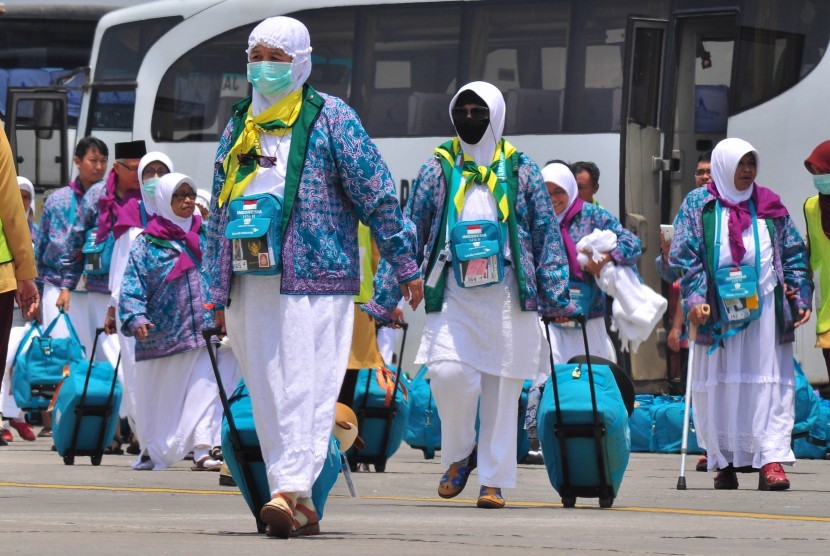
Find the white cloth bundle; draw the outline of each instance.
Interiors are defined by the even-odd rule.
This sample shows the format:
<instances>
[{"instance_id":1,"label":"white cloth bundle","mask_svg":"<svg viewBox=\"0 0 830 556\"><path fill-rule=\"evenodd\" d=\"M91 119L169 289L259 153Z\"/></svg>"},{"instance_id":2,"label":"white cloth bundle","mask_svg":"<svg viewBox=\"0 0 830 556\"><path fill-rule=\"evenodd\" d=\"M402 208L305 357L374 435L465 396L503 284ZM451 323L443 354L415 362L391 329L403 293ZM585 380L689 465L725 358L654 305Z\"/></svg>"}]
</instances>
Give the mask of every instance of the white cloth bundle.
<instances>
[{"instance_id":1,"label":"white cloth bundle","mask_svg":"<svg viewBox=\"0 0 830 556\"><path fill-rule=\"evenodd\" d=\"M614 298L612 305L612 319L613 327L619 334L623 350L635 352L641 343L647 339L665 312L668 304L666 299L641 282L636 272L630 267L617 265L611 262L603 266L596 284L602 291ZM604 254L614 249L617 244L616 236L612 231L595 229L592 233L582 238L577 244L577 248L580 253L578 257L581 267L587 262L587 256L581 251L590 251L592 258L596 261L601 259Z\"/></svg>"}]
</instances>

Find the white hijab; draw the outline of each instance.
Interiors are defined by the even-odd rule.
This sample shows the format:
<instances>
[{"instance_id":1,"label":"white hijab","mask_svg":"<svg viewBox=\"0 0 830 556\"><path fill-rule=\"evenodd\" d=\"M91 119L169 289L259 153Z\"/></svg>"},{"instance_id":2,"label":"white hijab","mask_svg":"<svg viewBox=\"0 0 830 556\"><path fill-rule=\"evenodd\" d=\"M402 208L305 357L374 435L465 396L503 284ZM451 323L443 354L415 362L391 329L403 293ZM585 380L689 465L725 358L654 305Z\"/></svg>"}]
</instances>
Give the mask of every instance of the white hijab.
<instances>
[{"instance_id":1,"label":"white hijab","mask_svg":"<svg viewBox=\"0 0 830 556\"><path fill-rule=\"evenodd\" d=\"M196 189L197 197L195 203L198 205L202 206L208 210L210 209L210 205L212 198L212 194L208 191L204 189Z\"/></svg>"},{"instance_id":2,"label":"white hijab","mask_svg":"<svg viewBox=\"0 0 830 556\"><path fill-rule=\"evenodd\" d=\"M170 173L174 172L174 167L171 159L164 153L157 151L146 153L140 160L138 168L138 177L142 199L146 211L149 217L158 213L154 195L148 195L144 188L144 181L142 175L145 168L152 162L160 162L165 165Z\"/></svg>"},{"instance_id":3,"label":"white hijab","mask_svg":"<svg viewBox=\"0 0 830 556\"><path fill-rule=\"evenodd\" d=\"M300 89L308 78L311 72L312 65L310 56L312 51L308 29L298 20L283 15L266 19L257 25L250 34L246 51L249 60L251 51L255 46L260 45L273 49L280 49L293 58L292 77L292 86L278 95L272 96L263 95L254 89L252 95L252 110L254 117L286 96Z\"/></svg>"},{"instance_id":4,"label":"white hijab","mask_svg":"<svg viewBox=\"0 0 830 556\"><path fill-rule=\"evenodd\" d=\"M568 202L565 208L560 214L556 214L556 219L561 220L574 203L578 197L578 187L573 174L567 166L561 163L553 163L545 166L541 171L544 181L553 183L565 190L568 196Z\"/></svg>"},{"instance_id":5,"label":"white hijab","mask_svg":"<svg viewBox=\"0 0 830 556\"><path fill-rule=\"evenodd\" d=\"M155 202L158 215L168 220L180 228L186 233L190 231L193 217L181 217L176 215L172 209L173 194L184 184L188 184L195 192L197 188L194 181L189 177L180 173L169 173L159 179L155 192Z\"/></svg>"},{"instance_id":6,"label":"white hijab","mask_svg":"<svg viewBox=\"0 0 830 556\"><path fill-rule=\"evenodd\" d=\"M473 145L467 143L459 138L462 149L466 154L473 158L477 165L488 166L492 163L496 147L502 136L505 116L505 103L503 95L498 88L488 82L476 81L462 86L452 99L449 106L450 117L452 118L452 111L460 94L465 91L470 90L479 96L485 103L489 109L490 115L490 123L487 130L479 142Z\"/></svg>"},{"instance_id":7,"label":"white hijab","mask_svg":"<svg viewBox=\"0 0 830 556\"><path fill-rule=\"evenodd\" d=\"M754 183L744 191L739 191L735 186L734 180L736 171L741 158L750 152L754 154L756 163L756 169L760 167L759 155L753 146L746 141L738 138L728 138L719 142L712 152L711 160L712 178L719 193L723 199L735 204L748 200L754 190Z\"/></svg>"},{"instance_id":8,"label":"white hijab","mask_svg":"<svg viewBox=\"0 0 830 556\"><path fill-rule=\"evenodd\" d=\"M20 190L25 190L29 192L31 199L31 201L28 217L35 214L35 191L32 182L28 179L18 175L17 180Z\"/></svg>"}]
</instances>

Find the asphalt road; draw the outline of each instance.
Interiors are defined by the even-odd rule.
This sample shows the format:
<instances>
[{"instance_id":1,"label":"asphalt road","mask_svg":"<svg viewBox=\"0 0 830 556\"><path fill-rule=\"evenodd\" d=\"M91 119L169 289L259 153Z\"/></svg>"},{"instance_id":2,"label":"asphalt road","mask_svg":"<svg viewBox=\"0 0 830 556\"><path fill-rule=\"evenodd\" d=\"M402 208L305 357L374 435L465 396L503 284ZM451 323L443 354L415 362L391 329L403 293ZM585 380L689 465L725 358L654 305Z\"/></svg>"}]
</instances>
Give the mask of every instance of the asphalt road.
<instances>
[{"instance_id":1,"label":"asphalt road","mask_svg":"<svg viewBox=\"0 0 830 556\"><path fill-rule=\"evenodd\" d=\"M389 461L386 473L356 473L359 498L350 499L342 478L332 490L319 537L286 540L270 539L256 533L255 523L237 489L218 486L218 473L190 471L190 461L161 472L131 470L131 456L105 456L101 466L91 467L88 458L78 457L75 466L65 466L45 438L30 443L18 439L0 450L0 554L108 555L113 554L189 554L207 556L222 554L273 554L289 549L291 554L377 555L488 554L504 555L553 553L594 554L702 554L761 555L830 554L830 461L800 461L790 474L792 489L785 492L758 492L756 474L740 475L739 491L716 491L712 489L713 475L692 471L696 457L688 458L687 491L676 491L679 455L633 454L619 494L612 509L600 509L595 499L579 499L575 509L564 509L542 466L520 465L518 488L504 492L509 506L501 510L476 509L477 482L474 474L466 490L455 500L438 499L436 489L441 470L438 460L424 461L420 453L405 446Z\"/></svg>"}]
</instances>

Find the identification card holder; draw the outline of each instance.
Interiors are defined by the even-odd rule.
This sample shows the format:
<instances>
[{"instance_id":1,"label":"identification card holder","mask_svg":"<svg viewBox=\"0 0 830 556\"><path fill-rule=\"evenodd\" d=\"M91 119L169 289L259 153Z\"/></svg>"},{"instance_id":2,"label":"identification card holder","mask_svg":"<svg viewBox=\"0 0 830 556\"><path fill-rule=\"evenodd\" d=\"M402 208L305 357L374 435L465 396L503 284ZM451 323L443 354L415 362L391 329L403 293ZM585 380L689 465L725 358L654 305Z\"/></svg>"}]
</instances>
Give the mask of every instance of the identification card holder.
<instances>
[{"instance_id":1,"label":"identification card holder","mask_svg":"<svg viewBox=\"0 0 830 556\"><path fill-rule=\"evenodd\" d=\"M234 274L275 275L281 273L281 251L282 199L270 194L256 194L235 199L229 203L230 219L225 232L226 238L232 243L232 269Z\"/></svg>"},{"instance_id":2,"label":"identification card holder","mask_svg":"<svg viewBox=\"0 0 830 556\"><path fill-rule=\"evenodd\" d=\"M721 319L724 323L732 325L747 323L758 319L761 314L758 292L758 278L755 269L749 266L742 266L717 269L715 275L715 282L721 305Z\"/></svg>"},{"instance_id":3,"label":"identification card holder","mask_svg":"<svg viewBox=\"0 0 830 556\"><path fill-rule=\"evenodd\" d=\"M91 229L86 232L84 244L82 250L84 261L84 273L88 275L108 275L114 247L114 236L111 232L106 240L100 243L96 243L97 233L97 227Z\"/></svg>"},{"instance_id":4,"label":"identification card holder","mask_svg":"<svg viewBox=\"0 0 830 556\"><path fill-rule=\"evenodd\" d=\"M452 252L452 265L456 282L460 287L469 288L485 286L500 283L504 276L503 239L501 227L497 222L482 220L475 221L459 222L453 226L450 233L450 240Z\"/></svg>"}]
</instances>

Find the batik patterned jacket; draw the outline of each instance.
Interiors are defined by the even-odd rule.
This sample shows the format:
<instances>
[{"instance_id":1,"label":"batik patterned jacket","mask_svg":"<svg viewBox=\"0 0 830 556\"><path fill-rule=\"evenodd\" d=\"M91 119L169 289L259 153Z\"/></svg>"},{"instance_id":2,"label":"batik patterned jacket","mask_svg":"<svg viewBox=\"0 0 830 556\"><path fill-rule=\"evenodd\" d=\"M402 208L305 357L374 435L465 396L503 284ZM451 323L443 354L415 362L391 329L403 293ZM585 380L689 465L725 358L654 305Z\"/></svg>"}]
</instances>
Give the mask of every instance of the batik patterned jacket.
<instances>
[{"instance_id":1,"label":"batik patterned jacket","mask_svg":"<svg viewBox=\"0 0 830 556\"><path fill-rule=\"evenodd\" d=\"M71 289L75 287L83 274L83 263L84 259L82 251L87 231L97 226L99 214L98 200L105 192L106 183L102 181L92 186L86 193L81 203L80 219L76 223L72 231L71 246L73 253L72 259L73 263L67 270ZM86 291L110 295L108 273L103 275L86 275Z\"/></svg>"},{"instance_id":2,"label":"batik patterned jacket","mask_svg":"<svg viewBox=\"0 0 830 556\"><path fill-rule=\"evenodd\" d=\"M712 316L698 329L697 342L704 345L713 345L712 326L719 318L719 310L704 236L703 215L705 209L717 200L706 188L698 188L686 195L675 221L675 231L668 263L681 277L681 298L686 311L702 303L709 303ZM809 274L806 247L790 216L771 219L773 231L770 235L773 249L773 267L778 282L776 290L777 301L776 316L780 334L780 343L794 342L794 309L810 309L812 305L813 284ZM797 289L797 296L792 302L785 301L781 292L784 285L789 289Z\"/></svg>"},{"instance_id":3,"label":"batik patterned jacket","mask_svg":"<svg viewBox=\"0 0 830 556\"><path fill-rule=\"evenodd\" d=\"M582 209L572 220L569 225L569 232L575 244L596 229L611 231L617 236L618 246L610 252L611 257L615 264L629 266L636 272L635 264L639 261L642 252L640 240L631 232L623 227L618 219L605 209L595 204L584 203ZM589 310L588 318L603 317L605 313L605 296L599 289L593 276L587 272L583 272L583 281L590 286L596 294Z\"/></svg>"},{"instance_id":4,"label":"batik patterned jacket","mask_svg":"<svg viewBox=\"0 0 830 556\"><path fill-rule=\"evenodd\" d=\"M81 207L83 196L76 194L68 184L54 192L46 198L43 206L38 237L34 239L38 275L43 282L62 288L74 289L78 280L72 276L72 267L81 263L74 260L75 254L72 245L72 231L74 224L81 220Z\"/></svg>"},{"instance_id":5,"label":"batik patterned jacket","mask_svg":"<svg viewBox=\"0 0 830 556\"><path fill-rule=\"evenodd\" d=\"M148 235L142 234L137 237L130 253L130 258L125 271L119 303L119 315L122 321L122 332L127 336L134 336L136 329L151 322L154 326L145 340L135 340L136 361L140 361L173 355L206 346L201 333L203 329L214 325L212 311L205 310L206 298L203 293L207 288L206 275L197 267L191 268L172 281L166 281L164 277L173 269L179 254L174 248L162 246L150 240Z\"/></svg>"},{"instance_id":6,"label":"batik patterned jacket","mask_svg":"<svg viewBox=\"0 0 830 556\"><path fill-rule=\"evenodd\" d=\"M413 256L414 230L405 224L390 172L352 109L338 98L314 92L325 102L311 129L307 153L291 215L283 239L281 289L282 294L336 294L353 295L359 292L360 270L357 231L358 221L364 222L372 231L382 256L393 263L396 278L404 282L420 276ZM229 216L228 205L219 207L217 202L226 179L223 164L231 146L232 119L221 137L215 163L213 198L207 229L206 265L211 271L211 298L218 308L227 305L232 275L231 245L224 235Z\"/></svg>"},{"instance_id":7,"label":"batik patterned jacket","mask_svg":"<svg viewBox=\"0 0 830 556\"><path fill-rule=\"evenodd\" d=\"M567 288L569 277L567 258L548 194L538 166L522 153L519 157L517 198L515 207L511 207L516 219L519 243L519 267L516 273L524 276L525 288L518 293L524 301L520 308L525 311L537 311L544 316L568 316L577 310L570 302ZM415 182L404 215L415 224L418 240L417 248L418 262L425 268L434 250L444 248L436 245L439 240L443 209L448 188L440 160L434 156L423 165ZM401 293L387 260L382 260L375 278L375 294L372 300L361 307L381 321L390 321L392 312L401 298ZM440 310L440 306L432 307L426 306L427 311ZM512 257L515 265L517 253L513 250Z\"/></svg>"}]
</instances>

